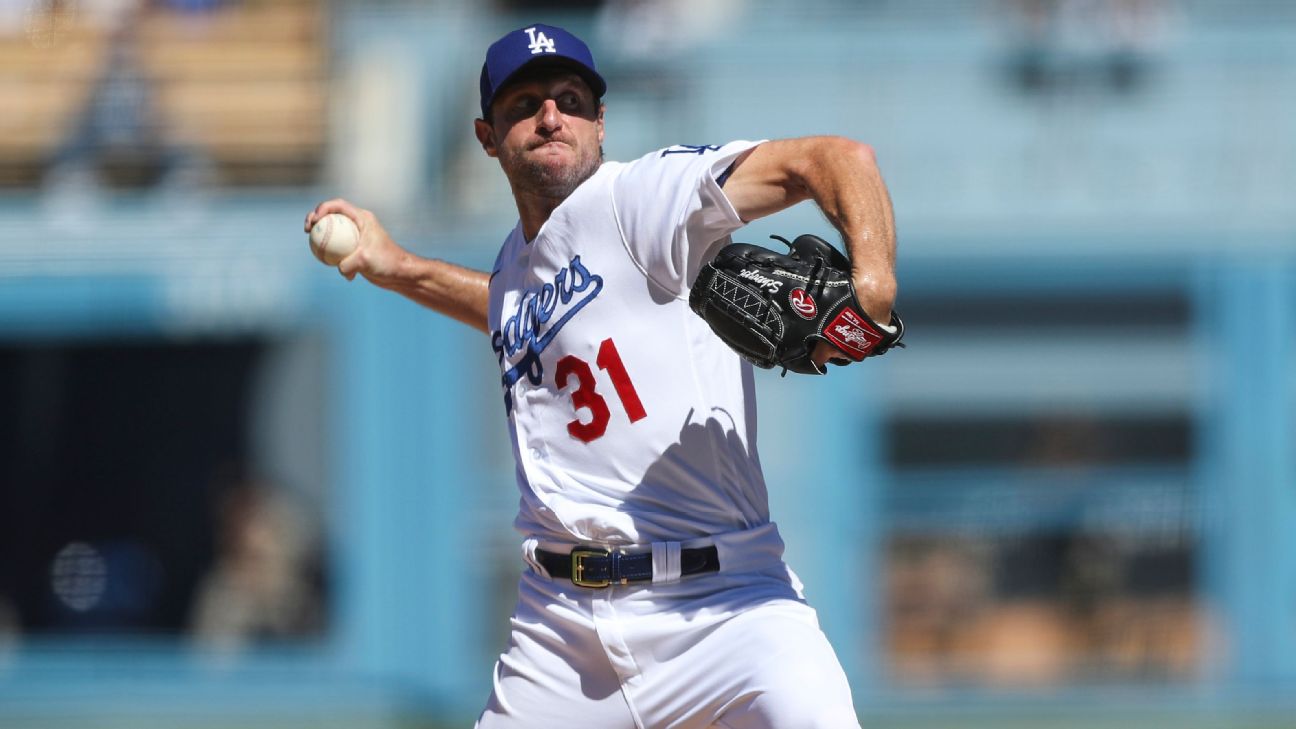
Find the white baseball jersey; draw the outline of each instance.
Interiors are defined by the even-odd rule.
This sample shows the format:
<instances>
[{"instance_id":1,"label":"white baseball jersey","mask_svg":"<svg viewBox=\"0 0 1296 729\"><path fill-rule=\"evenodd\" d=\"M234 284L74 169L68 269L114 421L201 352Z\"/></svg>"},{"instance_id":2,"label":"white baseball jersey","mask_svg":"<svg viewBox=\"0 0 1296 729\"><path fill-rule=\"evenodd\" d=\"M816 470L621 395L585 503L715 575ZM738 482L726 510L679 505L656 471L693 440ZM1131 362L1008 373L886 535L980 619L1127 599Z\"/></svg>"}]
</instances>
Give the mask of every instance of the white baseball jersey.
<instances>
[{"instance_id":1,"label":"white baseball jersey","mask_svg":"<svg viewBox=\"0 0 1296 729\"><path fill-rule=\"evenodd\" d=\"M757 143L735 142L722 146L681 146L660 150L631 163L606 163L555 210L532 242L525 241L520 226L506 239L492 273L489 311L522 494L516 526L527 538L522 549L532 569L523 572L507 648L495 665L492 694L476 725L480 729L563 727L599 729L706 728L765 729L793 726L858 729L847 680L796 579L781 559L783 543L770 519L757 448L753 372L687 306L689 287L701 267L742 223L718 182L739 155ZM579 543L652 546L654 581L589 590L549 576L533 557L537 543L557 552ZM721 572L679 580L681 548L714 544Z\"/></svg>"},{"instance_id":2,"label":"white baseball jersey","mask_svg":"<svg viewBox=\"0 0 1296 729\"><path fill-rule=\"evenodd\" d=\"M758 142L737 141L721 146L680 146L659 150L630 163L607 162L561 204L531 242L525 240L519 223L504 243L492 272L489 313L493 344L503 371L504 400L516 458L521 500L516 526L524 534L547 542L624 544L675 541L752 528L769 522L767 496L756 448L756 418L752 371L687 306L689 287L701 266L743 223L717 182L738 156Z\"/></svg>"}]
</instances>

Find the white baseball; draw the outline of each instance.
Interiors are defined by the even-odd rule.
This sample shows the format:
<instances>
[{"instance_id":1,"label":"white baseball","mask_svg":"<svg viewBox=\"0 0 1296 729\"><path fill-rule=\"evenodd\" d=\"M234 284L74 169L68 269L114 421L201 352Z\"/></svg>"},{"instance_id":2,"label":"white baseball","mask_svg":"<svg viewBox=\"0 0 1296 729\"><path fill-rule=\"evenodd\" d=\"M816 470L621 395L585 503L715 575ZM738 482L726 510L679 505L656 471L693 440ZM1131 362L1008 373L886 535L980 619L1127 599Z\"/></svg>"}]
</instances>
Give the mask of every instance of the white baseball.
<instances>
[{"instance_id":1,"label":"white baseball","mask_svg":"<svg viewBox=\"0 0 1296 729\"><path fill-rule=\"evenodd\" d=\"M332 213L322 217L312 226L309 236L310 247L317 259L330 266L336 266L348 255L355 251L359 244L359 232L357 226L348 216L338 213Z\"/></svg>"}]
</instances>

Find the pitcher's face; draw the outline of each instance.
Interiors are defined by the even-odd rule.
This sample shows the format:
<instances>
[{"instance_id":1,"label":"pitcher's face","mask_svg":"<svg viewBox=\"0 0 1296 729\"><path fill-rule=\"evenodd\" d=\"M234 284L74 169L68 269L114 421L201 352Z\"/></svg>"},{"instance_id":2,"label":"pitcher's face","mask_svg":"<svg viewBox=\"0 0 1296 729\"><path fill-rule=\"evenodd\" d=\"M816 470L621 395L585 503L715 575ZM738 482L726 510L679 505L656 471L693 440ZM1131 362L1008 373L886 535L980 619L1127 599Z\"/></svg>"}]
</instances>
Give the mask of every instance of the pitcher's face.
<instances>
[{"instance_id":1,"label":"pitcher's face","mask_svg":"<svg viewBox=\"0 0 1296 729\"><path fill-rule=\"evenodd\" d=\"M496 96L491 109L491 125L479 120L475 131L487 154L497 158L515 190L563 200L599 168L602 161L601 147L604 137L603 109L587 84L578 74L561 69L538 69L512 82Z\"/></svg>"}]
</instances>

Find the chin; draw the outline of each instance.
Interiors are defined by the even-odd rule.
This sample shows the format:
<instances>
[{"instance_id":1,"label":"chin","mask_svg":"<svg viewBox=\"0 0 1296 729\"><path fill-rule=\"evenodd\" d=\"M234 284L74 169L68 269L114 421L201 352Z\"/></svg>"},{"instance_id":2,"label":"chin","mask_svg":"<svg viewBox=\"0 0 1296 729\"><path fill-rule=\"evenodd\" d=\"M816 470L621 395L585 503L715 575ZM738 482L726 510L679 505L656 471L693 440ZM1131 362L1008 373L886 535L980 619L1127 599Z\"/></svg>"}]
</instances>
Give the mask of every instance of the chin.
<instances>
[{"instance_id":1,"label":"chin","mask_svg":"<svg viewBox=\"0 0 1296 729\"><path fill-rule=\"evenodd\" d=\"M539 148L520 160L510 177L524 182L524 187L551 197L565 197L598 169L598 160L592 160L588 163L580 157L577 151L565 145L554 145L551 152Z\"/></svg>"}]
</instances>

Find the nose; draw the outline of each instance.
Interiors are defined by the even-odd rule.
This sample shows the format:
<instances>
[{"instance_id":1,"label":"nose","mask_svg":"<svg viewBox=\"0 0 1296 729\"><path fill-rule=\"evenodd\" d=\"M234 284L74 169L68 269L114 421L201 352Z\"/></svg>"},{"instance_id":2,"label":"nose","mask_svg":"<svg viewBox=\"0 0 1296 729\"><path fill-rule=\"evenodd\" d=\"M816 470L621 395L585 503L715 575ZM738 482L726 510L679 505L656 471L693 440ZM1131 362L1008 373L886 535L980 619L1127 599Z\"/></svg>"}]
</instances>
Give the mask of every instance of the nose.
<instances>
[{"instance_id":1,"label":"nose","mask_svg":"<svg viewBox=\"0 0 1296 729\"><path fill-rule=\"evenodd\" d=\"M540 128L552 131L559 129L562 125L562 116L558 109L556 100L550 99L546 99L542 104L538 112L538 124Z\"/></svg>"}]
</instances>

